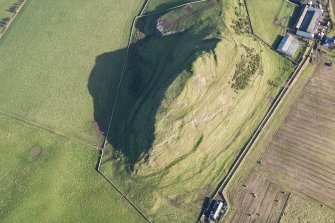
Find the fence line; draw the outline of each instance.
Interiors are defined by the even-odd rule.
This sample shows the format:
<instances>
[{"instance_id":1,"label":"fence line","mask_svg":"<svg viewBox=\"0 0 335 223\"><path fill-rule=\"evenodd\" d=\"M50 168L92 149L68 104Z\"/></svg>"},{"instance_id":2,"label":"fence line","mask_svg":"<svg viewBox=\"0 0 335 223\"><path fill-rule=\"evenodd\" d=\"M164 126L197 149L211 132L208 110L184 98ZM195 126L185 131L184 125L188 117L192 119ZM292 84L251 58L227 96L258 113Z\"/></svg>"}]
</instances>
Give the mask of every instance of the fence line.
<instances>
[{"instance_id":1,"label":"fence line","mask_svg":"<svg viewBox=\"0 0 335 223\"><path fill-rule=\"evenodd\" d=\"M15 13L10 19L4 27L4 28L0 30L0 41L4 35L9 28L13 22L14 20L21 11L26 4L28 0L24 0L20 5L18 9L17 9Z\"/></svg>"},{"instance_id":2,"label":"fence line","mask_svg":"<svg viewBox=\"0 0 335 223\"><path fill-rule=\"evenodd\" d=\"M116 95L112 109L110 118L107 131L101 147L100 150L100 155L99 155L96 167L97 172L103 176L135 209L138 213L142 216L150 223L151 223L151 220L129 199L126 196L112 181L101 172L102 159L104 154L105 148L108 142L107 141L107 137L108 137L112 122L115 110L119 95L124 75L130 47L134 29L135 29L136 21L137 19L142 17L154 15L170 11L174 9L182 7L188 5L207 1L209 0L198 0L187 3L164 10L155 13L145 14L144 13L148 4L149 4L150 0L146 0L140 11L138 15L134 17L131 27L127 47L125 58L124 60L122 69L118 86Z\"/></svg>"},{"instance_id":3,"label":"fence line","mask_svg":"<svg viewBox=\"0 0 335 223\"><path fill-rule=\"evenodd\" d=\"M96 149L96 146L93 145L75 138L64 135L61 133L57 132L54 130L43 126L36 123L35 122L26 120L11 114L10 114L0 111L0 115L6 116L7 117L34 127L48 132L53 134L67 139L89 147L92 148Z\"/></svg>"},{"instance_id":4,"label":"fence line","mask_svg":"<svg viewBox=\"0 0 335 223\"><path fill-rule=\"evenodd\" d=\"M228 173L215 192L213 197L215 197L221 192L225 189L225 187L229 182L233 175L236 171L241 163L243 159L251 148L257 137L258 137L262 130L268 122L274 112L286 94L289 88L295 79L299 74L303 66L307 61L311 52L312 47L311 47L309 52L295 70L288 81L285 87L283 87L272 104L267 113L253 134L244 147L235 161L233 165L230 169Z\"/></svg>"},{"instance_id":5,"label":"fence line","mask_svg":"<svg viewBox=\"0 0 335 223\"><path fill-rule=\"evenodd\" d=\"M163 10L156 12L145 14L143 14L136 17L139 18L149 16L155 15L171 11L175 9L182 8L180 7L186 6L191 4L195 4L197 3L209 1L210 0L197 0L193 1L186 3L176 6Z\"/></svg>"},{"instance_id":6,"label":"fence line","mask_svg":"<svg viewBox=\"0 0 335 223\"><path fill-rule=\"evenodd\" d=\"M143 6L138 15L134 17L131 27L128 42L126 53L121 73L116 95L112 109L108 127L107 132L105 136L101 150L101 154L99 156L97 165L96 170L117 190L147 221L151 223L150 219L148 219L142 211L129 199L126 196L118 187L101 172L101 166L105 148L107 144L107 139L111 126L115 110L124 76L129 50L131 42L137 19L143 17L155 15L170 11L187 5L208 1L209 0L198 0L187 3L177 6L172 7L168 9L157 12L145 14L144 13L148 4L151 0L146 0ZM227 174L223 181L215 192L213 197L215 197L218 193L222 191L232 177L241 162L264 126L267 122L275 109L285 94L288 88L284 88L279 94L276 100L273 104L268 113L264 118L260 126L256 130L249 142L242 151L239 156L230 170L230 173ZM272 50L278 54L296 64L297 63L284 56L280 54L262 39L256 35L254 33L249 13L247 6L246 0L244 2L252 34L255 37ZM297 73L299 73L301 66L306 60L305 58L299 65L295 71L289 79L293 81ZM287 82L291 84L291 81ZM234 169L236 164L236 169Z\"/></svg>"},{"instance_id":7,"label":"fence line","mask_svg":"<svg viewBox=\"0 0 335 223\"><path fill-rule=\"evenodd\" d=\"M280 223L283 215L288 204L291 197L291 193L289 193L287 200L286 200L283 208L281 212L278 220L277 223Z\"/></svg>"}]
</instances>

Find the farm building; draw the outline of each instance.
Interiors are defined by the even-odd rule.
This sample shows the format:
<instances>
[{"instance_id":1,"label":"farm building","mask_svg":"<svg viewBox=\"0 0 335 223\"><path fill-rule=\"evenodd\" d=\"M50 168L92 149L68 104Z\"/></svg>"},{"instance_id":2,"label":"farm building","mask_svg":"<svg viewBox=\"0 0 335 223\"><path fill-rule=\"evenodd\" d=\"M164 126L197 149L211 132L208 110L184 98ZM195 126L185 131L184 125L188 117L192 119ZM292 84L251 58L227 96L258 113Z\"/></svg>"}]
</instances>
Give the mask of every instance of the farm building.
<instances>
[{"instance_id":1,"label":"farm building","mask_svg":"<svg viewBox=\"0 0 335 223\"><path fill-rule=\"evenodd\" d=\"M322 44L323 46L331 49L335 49L335 36L332 38L325 36L322 42Z\"/></svg>"},{"instance_id":2,"label":"farm building","mask_svg":"<svg viewBox=\"0 0 335 223\"><path fill-rule=\"evenodd\" d=\"M281 52L282 53L287 56L292 57L295 53L299 46L299 42L293 35L287 34L288 35L284 36L277 49L277 51Z\"/></svg>"},{"instance_id":3,"label":"farm building","mask_svg":"<svg viewBox=\"0 0 335 223\"><path fill-rule=\"evenodd\" d=\"M312 39L313 39L317 31L319 23L320 22L323 11L321 8L317 8L312 6L306 5L296 25L297 31L297 35L305 38Z\"/></svg>"}]
</instances>

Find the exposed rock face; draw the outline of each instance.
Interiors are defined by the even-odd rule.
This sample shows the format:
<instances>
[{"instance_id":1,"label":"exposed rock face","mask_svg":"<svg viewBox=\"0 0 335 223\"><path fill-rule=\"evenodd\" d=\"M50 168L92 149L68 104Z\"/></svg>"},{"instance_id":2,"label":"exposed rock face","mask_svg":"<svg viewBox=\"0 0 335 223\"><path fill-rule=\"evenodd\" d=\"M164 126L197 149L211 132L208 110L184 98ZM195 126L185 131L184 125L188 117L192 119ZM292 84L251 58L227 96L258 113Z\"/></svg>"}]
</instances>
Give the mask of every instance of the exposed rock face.
<instances>
[{"instance_id":1,"label":"exposed rock face","mask_svg":"<svg viewBox=\"0 0 335 223\"><path fill-rule=\"evenodd\" d=\"M215 9L215 6L217 6L217 0L211 0L205 2L190 4L177 9L166 13L160 17L157 21L156 28L159 33L164 36L173 34L185 31L199 22L206 19L211 15L210 11Z\"/></svg>"},{"instance_id":2,"label":"exposed rock face","mask_svg":"<svg viewBox=\"0 0 335 223\"><path fill-rule=\"evenodd\" d=\"M169 35L184 31L185 31L185 29L179 30L173 30L167 31L166 27L168 26L168 22L162 18L159 18L157 22L157 26L156 27L158 31L159 31L161 35L166 36L164 35Z\"/></svg>"}]
</instances>

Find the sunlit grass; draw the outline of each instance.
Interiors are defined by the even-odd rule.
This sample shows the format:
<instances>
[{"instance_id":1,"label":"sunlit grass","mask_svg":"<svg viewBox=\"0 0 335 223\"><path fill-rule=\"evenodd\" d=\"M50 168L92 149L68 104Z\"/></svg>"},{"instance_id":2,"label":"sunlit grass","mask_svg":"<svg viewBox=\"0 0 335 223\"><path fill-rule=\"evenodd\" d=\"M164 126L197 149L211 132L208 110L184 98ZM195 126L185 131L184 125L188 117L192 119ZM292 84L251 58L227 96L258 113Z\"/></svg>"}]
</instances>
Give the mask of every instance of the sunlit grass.
<instances>
[{"instance_id":1,"label":"sunlit grass","mask_svg":"<svg viewBox=\"0 0 335 223\"><path fill-rule=\"evenodd\" d=\"M47 132L0 115L0 149L1 153L0 160L0 179L0 222L98 222L144 222L141 216L121 197L116 190L109 185L107 181L98 174L94 169L97 155L97 151L70 141ZM37 147L41 150L39 154L32 154Z\"/></svg>"}]
</instances>

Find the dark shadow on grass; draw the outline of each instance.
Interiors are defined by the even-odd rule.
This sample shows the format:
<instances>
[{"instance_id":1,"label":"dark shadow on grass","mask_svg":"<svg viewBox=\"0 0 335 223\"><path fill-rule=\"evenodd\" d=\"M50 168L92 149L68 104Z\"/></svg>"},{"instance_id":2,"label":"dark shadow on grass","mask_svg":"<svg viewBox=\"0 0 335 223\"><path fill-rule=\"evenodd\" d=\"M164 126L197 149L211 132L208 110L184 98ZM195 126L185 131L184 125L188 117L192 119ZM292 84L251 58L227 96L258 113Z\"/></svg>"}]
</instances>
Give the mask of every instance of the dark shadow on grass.
<instances>
[{"instance_id":1,"label":"dark shadow on grass","mask_svg":"<svg viewBox=\"0 0 335 223\"><path fill-rule=\"evenodd\" d=\"M283 37L282 35L278 35L275 40L271 47L274 49L277 49Z\"/></svg>"},{"instance_id":2,"label":"dark shadow on grass","mask_svg":"<svg viewBox=\"0 0 335 223\"><path fill-rule=\"evenodd\" d=\"M167 108L161 105L162 101L171 102L180 94L188 80L192 75L192 64L198 56L206 52L212 51L220 40L211 36L217 31L209 23L203 22L187 31L173 35L163 36L158 35L156 31L152 30L152 21L143 21L148 25L143 26L143 22L139 22L139 29L146 34L145 38L142 37L131 44L129 51L120 89L107 140L113 146L113 153L110 158L113 159L117 158L122 160L127 166L129 171L133 171L134 164L141 159L145 161L149 159L149 152L155 139L155 127L157 115L164 115ZM121 49L116 51L102 54L97 57L95 65L91 72L88 84L88 90L93 98L94 106L94 117L101 131L106 134L111 114L121 77L123 61L126 54L127 49ZM178 81L174 84L175 88L167 94L167 90L178 76ZM153 18L144 18L148 20Z\"/></svg>"}]
</instances>

